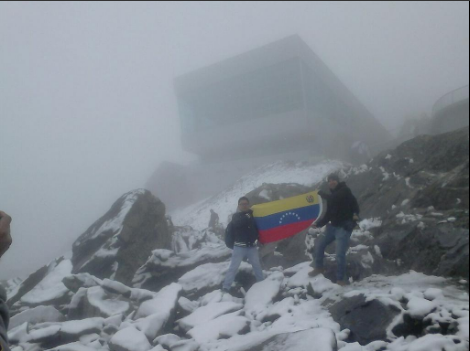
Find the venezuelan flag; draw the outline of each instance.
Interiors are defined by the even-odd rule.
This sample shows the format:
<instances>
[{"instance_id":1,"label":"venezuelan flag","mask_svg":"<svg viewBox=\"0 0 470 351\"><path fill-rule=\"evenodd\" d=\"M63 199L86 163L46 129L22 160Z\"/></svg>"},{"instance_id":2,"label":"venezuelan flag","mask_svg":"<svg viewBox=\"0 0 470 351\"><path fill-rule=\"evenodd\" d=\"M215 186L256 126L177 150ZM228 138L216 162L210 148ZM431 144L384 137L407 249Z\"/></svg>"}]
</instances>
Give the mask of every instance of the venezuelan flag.
<instances>
[{"instance_id":1,"label":"venezuelan flag","mask_svg":"<svg viewBox=\"0 0 470 351\"><path fill-rule=\"evenodd\" d=\"M254 217L256 221L259 230L261 243L265 244L282 240L293 236L308 228L314 221L318 219L322 212L322 201L317 192L311 192L306 194L285 199L253 206L252 208Z\"/></svg>"}]
</instances>

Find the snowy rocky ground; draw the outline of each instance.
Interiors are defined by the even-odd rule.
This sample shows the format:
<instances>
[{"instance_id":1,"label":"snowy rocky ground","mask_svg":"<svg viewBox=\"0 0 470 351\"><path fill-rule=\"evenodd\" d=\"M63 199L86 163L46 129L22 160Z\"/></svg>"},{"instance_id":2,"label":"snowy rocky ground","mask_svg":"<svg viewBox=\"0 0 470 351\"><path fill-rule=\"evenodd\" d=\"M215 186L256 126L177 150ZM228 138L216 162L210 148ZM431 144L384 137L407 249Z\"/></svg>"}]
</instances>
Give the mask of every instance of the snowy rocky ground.
<instances>
[{"instance_id":1,"label":"snowy rocky ground","mask_svg":"<svg viewBox=\"0 0 470 351\"><path fill-rule=\"evenodd\" d=\"M351 285L344 289L323 276L310 279L310 253L317 231L303 237L299 246L293 247L301 262L292 266L273 266L266 270L266 281L255 284L250 264L243 262L231 294L222 294L220 288L229 264L231 251L226 248L219 234L206 229L211 207L216 209L225 225L239 197L255 190L257 199L274 200L274 189L265 184L295 184L299 187L314 187L333 171L340 171L344 176L370 173L371 165L352 169L340 162L332 161L315 165L278 163L253 172L226 191L191 207L172 213L173 226L166 221L159 202L141 189L125 195L75 243L73 260L59 258L24 280L8 281L7 286L12 315L9 334L13 351L312 351L469 351L469 305L468 284L467 280L426 275L408 269L398 260L384 258L383 247L374 241L374 233L389 230L383 224L392 221L395 225L420 224L416 213L412 219L408 203L400 204L386 219L375 216L364 219L354 233L351 248L348 254L352 274ZM135 270L131 265L140 247L130 249L133 236L140 235L146 239L152 232L150 228L159 228L154 234L158 236L150 250L147 239L139 241L150 253ZM328 265L334 269L334 250L327 255ZM108 250L105 261L99 254L104 249ZM400 266L403 274L387 268ZM103 231L103 223L114 223ZM103 265L120 269L99 269ZM278 249L274 256L283 256ZM139 216L144 211L149 215Z\"/></svg>"},{"instance_id":2,"label":"snowy rocky ground","mask_svg":"<svg viewBox=\"0 0 470 351\"><path fill-rule=\"evenodd\" d=\"M263 282L252 285L245 294L243 276L238 279L235 291L242 293L237 297L222 293L219 289L228 265L227 259L219 263L209 263L199 266L180 276L176 273L174 281L157 292L127 286L108 279L102 280L87 274L72 275L70 260L56 261L49 266L47 276L14 306L16 313L12 319L9 335L15 351L37 351L41 350L74 351L110 350L115 351L142 351L157 350L184 351L313 350L373 351L377 350L404 351L458 351L469 350L469 297L464 288L447 279L411 272L405 275L388 277L375 275L343 289L324 277L308 278L309 261L288 269L276 268L266 271L267 279ZM177 272L180 265L187 265L186 259L203 260L209 248L222 254L226 249L214 235L205 234L206 240L195 250L184 250L179 253L156 251L150 261L161 260ZM378 333L370 322L384 319L389 322ZM345 302L352 302L344 306L345 314L335 320L335 315ZM251 267L244 263L241 273L251 274ZM374 341L374 333L384 334ZM358 297L363 300L359 306L355 301ZM363 346L355 340L368 341ZM347 312L355 316L349 321ZM186 241L181 236L175 239ZM375 303L375 309L368 310Z\"/></svg>"}]
</instances>

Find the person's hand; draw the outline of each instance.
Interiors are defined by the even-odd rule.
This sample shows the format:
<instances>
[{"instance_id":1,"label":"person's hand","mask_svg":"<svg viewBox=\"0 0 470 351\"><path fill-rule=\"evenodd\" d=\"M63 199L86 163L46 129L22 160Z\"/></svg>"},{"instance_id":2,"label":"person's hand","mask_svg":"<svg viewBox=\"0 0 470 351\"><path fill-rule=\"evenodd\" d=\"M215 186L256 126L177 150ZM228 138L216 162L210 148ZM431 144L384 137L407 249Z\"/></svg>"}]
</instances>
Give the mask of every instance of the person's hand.
<instances>
[{"instance_id":1,"label":"person's hand","mask_svg":"<svg viewBox=\"0 0 470 351\"><path fill-rule=\"evenodd\" d=\"M356 214L354 214L353 217L353 221L355 222L359 222L360 221L360 217Z\"/></svg>"},{"instance_id":2,"label":"person's hand","mask_svg":"<svg viewBox=\"0 0 470 351\"><path fill-rule=\"evenodd\" d=\"M0 257L8 250L12 243L12 239L10 233L10 224L12 220L11 217L4 212L0 210Z\"/></svg>"},{"instance_id":3,"label":"person's hand","mask_svg":"<svg viewBox=\"0 0 470 351\"><path fill-rule=\"evenodd\" d=\"M313 237L317 237L320 232L320 231L317 224L315 223L313 223L308 230L308 234Z\"/></svg>"}]
</instances>

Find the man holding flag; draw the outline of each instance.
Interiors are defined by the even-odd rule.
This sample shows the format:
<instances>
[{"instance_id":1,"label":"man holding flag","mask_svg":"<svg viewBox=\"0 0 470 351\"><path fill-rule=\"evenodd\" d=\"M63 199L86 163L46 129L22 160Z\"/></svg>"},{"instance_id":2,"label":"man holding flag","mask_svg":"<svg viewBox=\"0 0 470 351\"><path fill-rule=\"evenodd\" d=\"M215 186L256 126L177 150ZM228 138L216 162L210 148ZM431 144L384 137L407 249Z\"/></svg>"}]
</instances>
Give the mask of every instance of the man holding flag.
<instances>
[{"instance_id":1,"label":"man holding flag","mask_svg":"<svg viewBox=\"0 0 470 351\"><path fill-rule=\"evenodd\" d=\"M310 274L311 278L325 273L324 264L325 249L336 240L337 281L337 284L343 286L347 285L346 276L346 255L349 248L350 240L353 231L359 218L358 216L360 211L357 200L345 182L340 182L338 175L333 174L328 177L328 182L331 194L320 191L318 195L327 200L328 207L326 215L318 222L313 225L314 228L321 228L327 226L325 234L315 243L315 268Z\"/></svg>"},{"instance_id":2,"label":"man holding flag","mask_svg":"<svg viewBox=\"0 0 470 351\"><path fill-rule=\"evenodd\" d=\"M222 291L228 293L235 279L238 270L243 260L248 259L253 268L257 281L259 282L264 280L264 275L259 256L257 245L259 237L258 227L253 216L253 212L250 208L250 203L247 197L241 197L238 202L238 212L233 215L232 220L227 229L227 234L231 242L227 245L233 248L232 260L223 285Z\"/></svg>"}]
</instances>

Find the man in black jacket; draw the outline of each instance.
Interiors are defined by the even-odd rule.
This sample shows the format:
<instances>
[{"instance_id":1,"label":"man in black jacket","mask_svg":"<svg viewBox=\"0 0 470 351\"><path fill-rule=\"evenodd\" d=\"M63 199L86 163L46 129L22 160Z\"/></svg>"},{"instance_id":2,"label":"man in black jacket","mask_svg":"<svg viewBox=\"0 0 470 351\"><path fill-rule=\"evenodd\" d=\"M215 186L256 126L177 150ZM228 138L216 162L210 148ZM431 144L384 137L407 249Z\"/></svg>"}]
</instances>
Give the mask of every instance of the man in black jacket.
<instances>
[{"instance_id":1,"label":"man in black jacket","mask_svg":"<svg viewBox=\"0 0 470 351\"><path fill-rule=\"evenodd\" d=\"M229 292L242 261L247 258L253 267L256 278L258 282L264 280L264 275L261 264L257 247L257 242L259 238L259 234L257 226L253 216L253 212L250 208L249 200L245 197L241 197L238 202L238 212L233 215L232 221L229 225L229 229L233 238L234 245L231 263L223 285L223 292Z\"/></svg>"},{"instance_id":2,"label":"man in black jacket","mask_svg":"<svg viewBox=\"0 0 470 351\"><path fill-rule=\"evenodd\" d=\"M327 201L327 212L324 218L313 225L320 228L327 226L325 234L321 236L315 245L315 268L309 275L314 277L324 273L324 257L327 246L336 241L337 280L337 283L342 286L347 285L346 274L346 255L349 248L350 240L353 231L359 218L360 209L357 200L349 188L344 182L340 182L339 178L336 174L332 174L328 178L329 187L331 192L330 194L320 191L319 195Z\"/></svg>"},{"instance_id":3,"label":"man in black jacket","mask_svg":"<svg viewBox=\"0 0 470 351\"><path fill-rule=\"evenodd\" d=\"M10 350L8 345L7 334L9 319L9 315L8 310L6 304L6 295L4 290L0 285L0 351L8 351ZM12 242L10 233L10 229L11 217L4 212L0 211L0 258L8 250Z\"/></svg>"}]
</instances>

